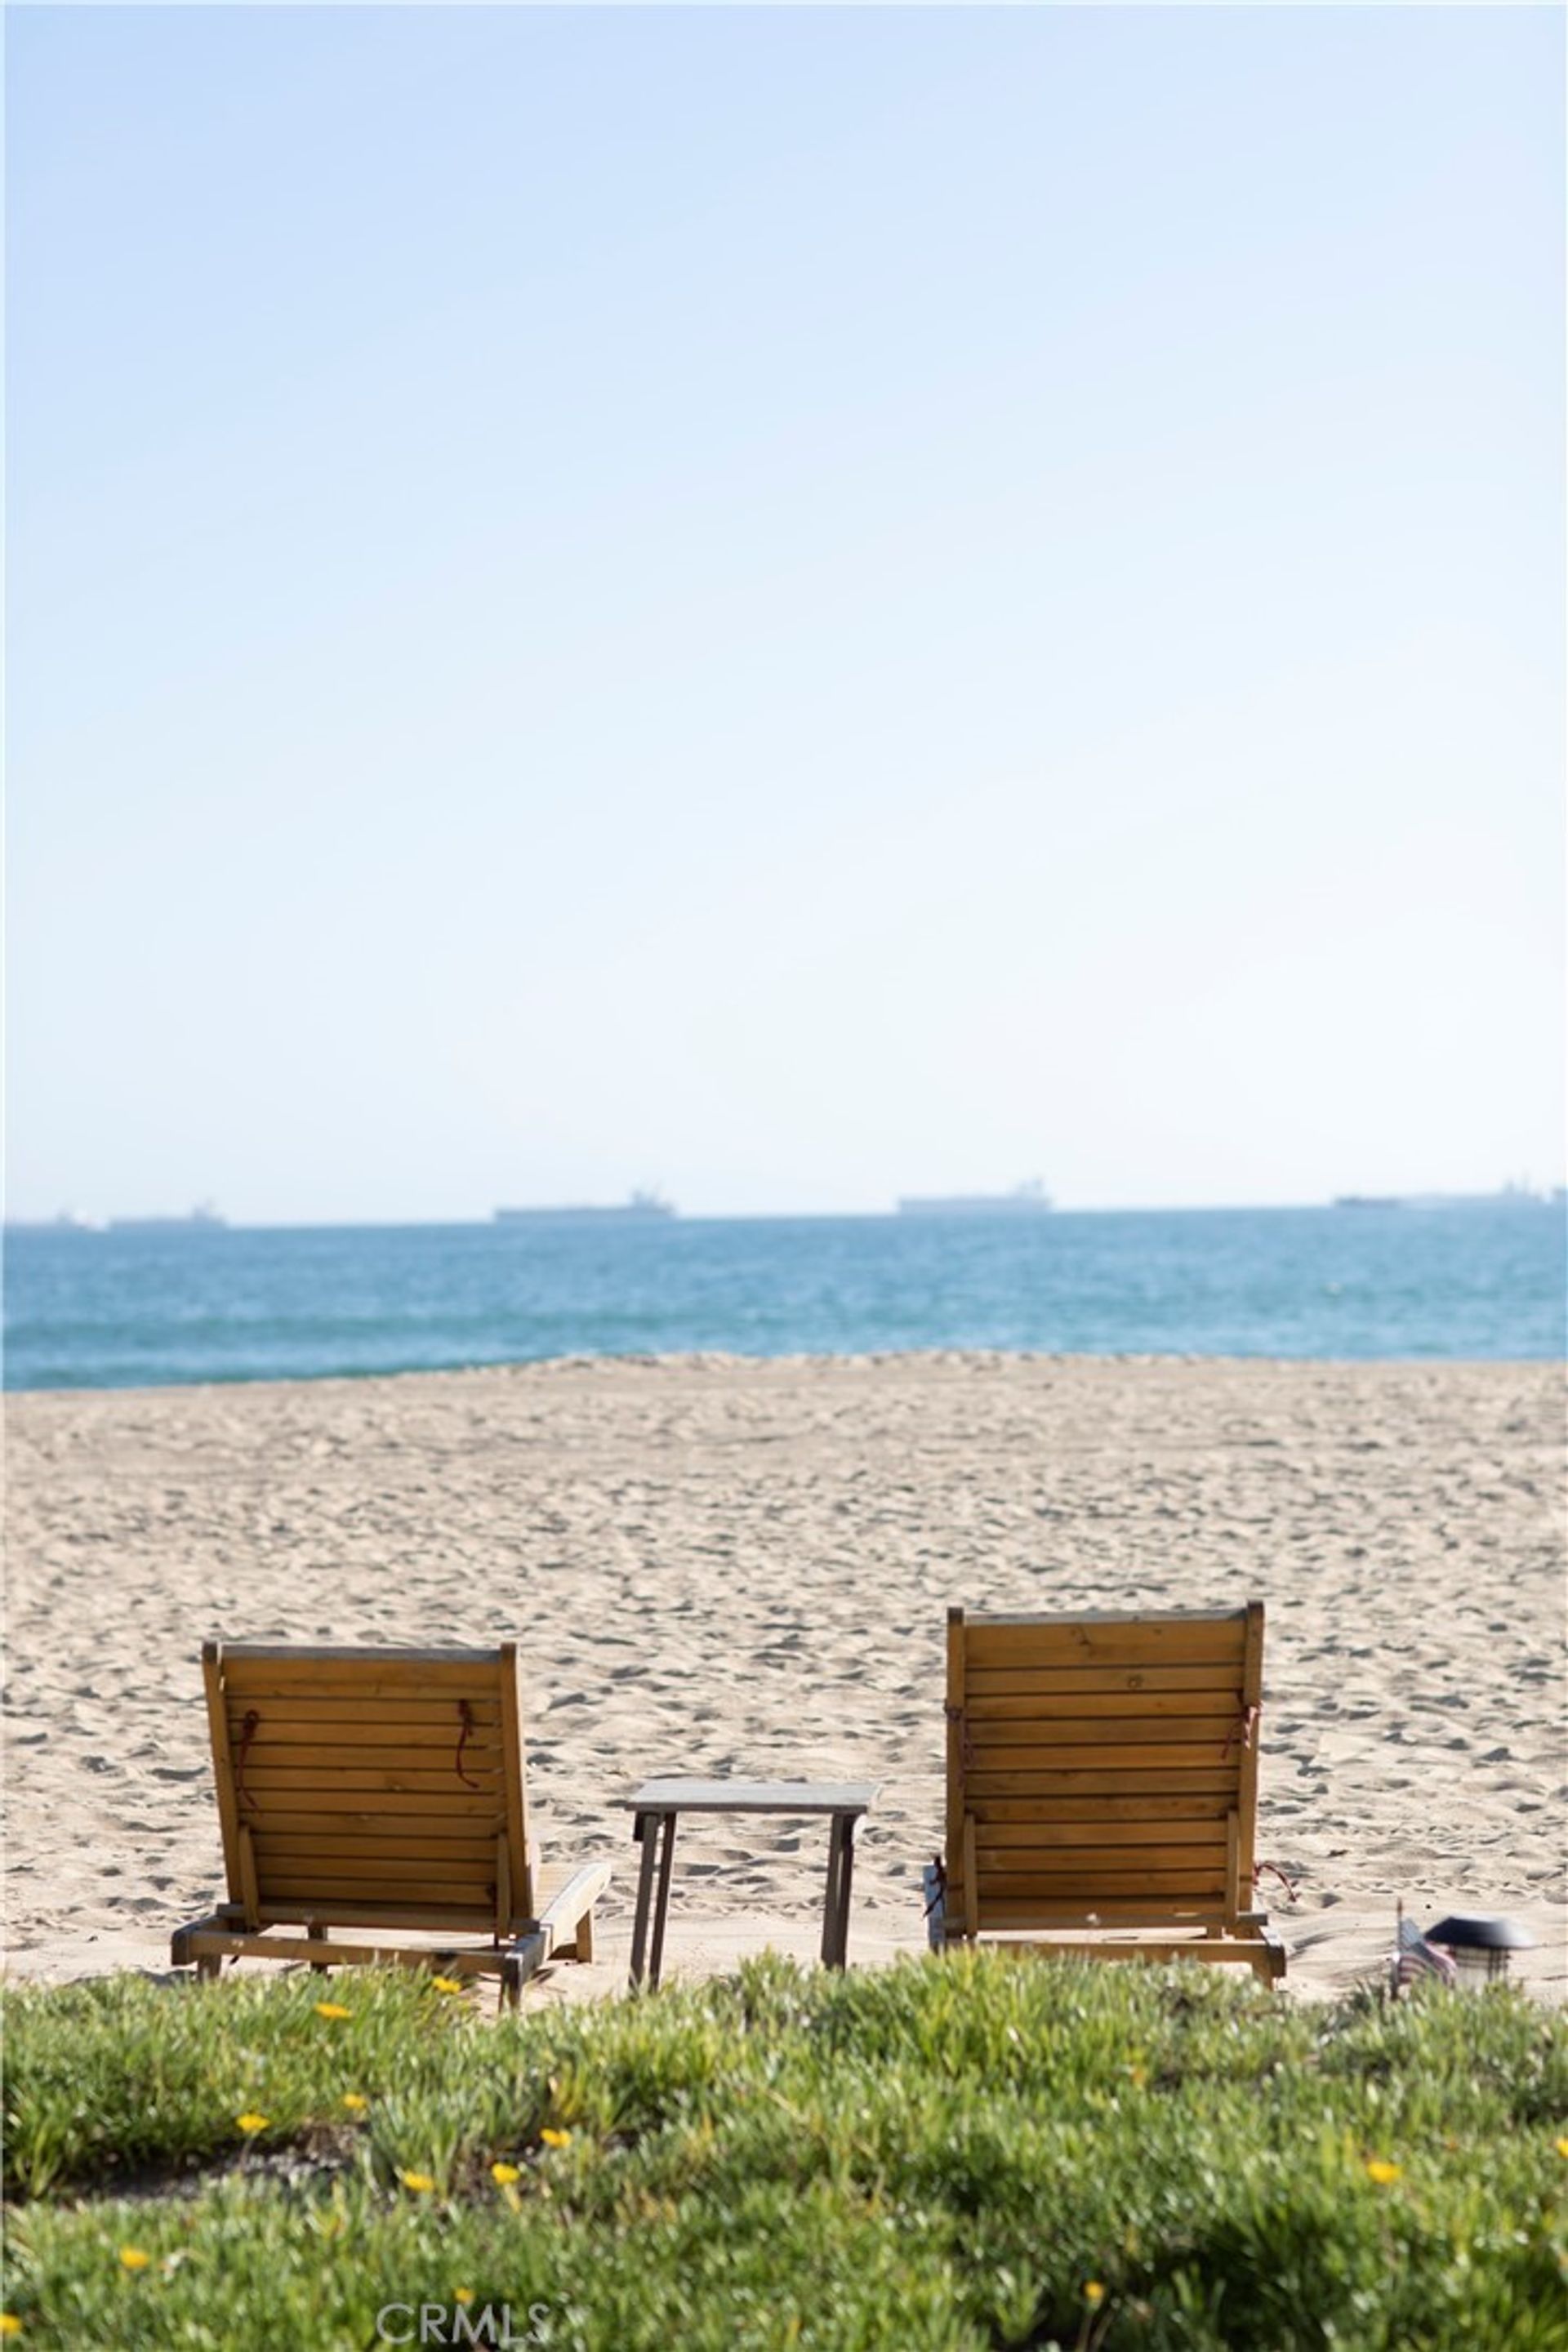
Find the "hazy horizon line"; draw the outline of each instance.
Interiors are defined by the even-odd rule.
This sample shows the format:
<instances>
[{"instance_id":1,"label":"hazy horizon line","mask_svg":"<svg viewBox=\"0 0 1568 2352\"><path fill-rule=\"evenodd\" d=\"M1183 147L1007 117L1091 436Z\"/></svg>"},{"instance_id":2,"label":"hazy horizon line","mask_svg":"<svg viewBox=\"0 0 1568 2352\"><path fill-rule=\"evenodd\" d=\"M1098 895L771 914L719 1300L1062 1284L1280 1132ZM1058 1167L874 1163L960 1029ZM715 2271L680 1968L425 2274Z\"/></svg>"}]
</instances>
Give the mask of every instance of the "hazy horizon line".
<instances>
[{"instance_id":1,"label":"hazy horizon line","mask_svg":"<svg viewBox=\"0 0 1568 2352\"><path fill-rule=\"evenodd\" d=\"M231 1217L210 1206L205 1214L189 1212L123 1212L99 1218L79 1217L70 1211L40 1216L6 1214L0 1223L2 1231L101 1235L115 1232L226 1233L506 1229L508 1219L498 1213L446 1215ZM1560 1181L1477 1190L1435 1187L1411 1191L1344 1193L1289 1201L1216 1200L1201 1202L1057 1202L1037 1213L1043 1220L1088 1216L1142 1215L1293 1214L1346 1207L1432 1208L1500 1205L1560 1209L1567 1187ZM625 1220L644 1229L664 1223L963 1223L963 1211L922 1217L895 1206L880 1209L671 1210L669 1219ZM521 1224L537 1215L542 1224L605 1218L611 1230L622 1230L614 1214L618 1205L584 1202L529 1206ZM975 1211L973 1222L987 1222L986 1211Z\"/></svg>"}]
</instances>

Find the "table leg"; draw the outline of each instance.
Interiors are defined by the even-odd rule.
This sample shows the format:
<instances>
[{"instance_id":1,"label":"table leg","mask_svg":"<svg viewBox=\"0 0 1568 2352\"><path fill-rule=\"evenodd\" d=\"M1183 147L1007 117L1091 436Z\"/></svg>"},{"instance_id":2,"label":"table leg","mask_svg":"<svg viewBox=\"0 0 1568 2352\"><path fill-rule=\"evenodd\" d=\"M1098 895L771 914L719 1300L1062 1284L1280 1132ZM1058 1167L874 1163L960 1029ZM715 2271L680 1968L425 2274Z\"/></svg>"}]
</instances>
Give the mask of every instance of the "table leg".
<instances>
[{"instance_id":1,"label":"table leg","mask_svg":"<svg viewBox=\"0 0 1568 2352\"><path fill-rule=\"evenodd\" d=\"M835 1965L839 1906L839 1889L843 1868L845 1817L836 1814L832 1817L824 1906L824 1921L820 1958L826 1966Z\"/></svg>"},{"instance_id":2,"label":"table leg","mask_svg":"<svg viewBox=\"0 0 1568 2352\"><path fill-rule=\"evenodd\" d=\"M841 1845L835 1964L841 1969L847 1967L848 1927L850 1910L855 1838L858 1824L855 1816L846 1815L843 1821L843 1834Z\"/></svg>"},{"instance_id":3,"label":"table leg","mask_svg":"<svg viewBox=\"0 0 1568 2352\"><path fill-rule=\"evenodd\" d=\"M654 1921L650 1976L650 1984L656 1988L660 1981L678 1814L671 1811L664 1818L664 1840L659 1869L658 1893Z\"/></svg>"},{"instance_id":4,"label":"table leg","mask_svg":"<svg viewBox=\"0 0 1568 2352\"><path fill-rule=\"evenodd\" d=\"M630 1964L630 1983L634 1989L643 1981L648 1923L659 1816L638 1812L634 1818L634 1840L642 1846Z\"/></svg>"}]
</instances>

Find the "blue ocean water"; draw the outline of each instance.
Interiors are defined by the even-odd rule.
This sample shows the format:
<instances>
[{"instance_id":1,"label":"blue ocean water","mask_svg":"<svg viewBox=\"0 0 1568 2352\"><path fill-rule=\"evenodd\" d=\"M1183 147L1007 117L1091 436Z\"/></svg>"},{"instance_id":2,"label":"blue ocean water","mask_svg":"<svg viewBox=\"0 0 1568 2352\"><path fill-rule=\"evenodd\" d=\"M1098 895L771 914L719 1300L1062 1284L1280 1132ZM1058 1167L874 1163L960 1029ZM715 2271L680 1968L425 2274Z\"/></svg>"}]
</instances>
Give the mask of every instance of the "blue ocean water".
<instances>
[{"instance_id":1,"label":"blue ocean water","mask_svg":"<svg viewBox=\"0 0 1568 2352\"><path fill-rule=\"evenodd\" d=\"M609 1226L443 1226L88 1233L13 1230L5 1242L5 1387L94 1388L385 1372L579 1355L718 1350L755 1355L975 1348L1041 1351L1366 1359L1552 1359L1563 1352L1565 1223L1560 1207L1509 1205L1438 1210L1302 1210L1071 1213L1013 1220L880 1217L703 1221Z\"/></svg>"}]
</instances>

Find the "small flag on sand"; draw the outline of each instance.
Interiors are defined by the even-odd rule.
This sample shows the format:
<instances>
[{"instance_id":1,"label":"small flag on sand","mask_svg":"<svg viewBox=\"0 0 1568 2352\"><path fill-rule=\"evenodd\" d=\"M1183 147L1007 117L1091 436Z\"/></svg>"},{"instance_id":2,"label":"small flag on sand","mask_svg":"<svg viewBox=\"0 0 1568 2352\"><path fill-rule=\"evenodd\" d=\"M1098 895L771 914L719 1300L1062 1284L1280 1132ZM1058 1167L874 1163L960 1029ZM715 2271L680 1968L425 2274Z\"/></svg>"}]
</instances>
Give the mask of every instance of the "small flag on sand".
<instances>
[{"instance_id":1,"label":"small flag on sand","mask_svg":"<svg viewBox=\"0 0 1568 2352\"><path fill-rule=\"evenodd\" d=\"M1401 1916L1398 1922L1396 1952L1392 1956L1393 1980L1395 1990L1408 1987L1425 1976L1430 1976L1452 1986L1457 1979L1456 1962L1448 1953L1426 1940L1415 1924Z\"/></svg>"}]
</instances>

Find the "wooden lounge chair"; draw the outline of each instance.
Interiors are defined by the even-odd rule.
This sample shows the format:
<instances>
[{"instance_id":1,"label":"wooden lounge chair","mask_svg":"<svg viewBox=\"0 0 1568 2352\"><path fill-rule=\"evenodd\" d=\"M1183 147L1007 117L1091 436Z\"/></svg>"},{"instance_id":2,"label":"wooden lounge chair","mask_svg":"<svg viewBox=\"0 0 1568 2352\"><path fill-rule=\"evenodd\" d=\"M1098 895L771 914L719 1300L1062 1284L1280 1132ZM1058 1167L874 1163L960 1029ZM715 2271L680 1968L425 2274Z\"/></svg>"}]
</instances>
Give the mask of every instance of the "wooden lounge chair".
<instances>
[{"instance_id":1,"label":"wooden lounge chair","mask_svg":"<svg viewBox=\"0 0 1568 2352\"><path fill-rule=\"evenodd\" d=\"M1256 1602L1230 1612L1063 1617L949 1615L947 1684L947 1840L939 1940L1011 1939L1056 1951L1099 1957L1244 1961L1268 1982L1283 1977L1286 1953L1252 1902L1264 1610Z\"/></svg>"},{"instance_id":2,"label":"wooden lounge chair","mask_svg":"<svg viewBox=\"0 0 1568 2352\"><path fill-rule=\"evenodd\" d=\"M225 1957L433 1965L453 1975L496 1974L503 2000L514 2000L524 1980L550 1957L593 1958L593 1906L611 1875L605 1863L579 1867L541 1909L526 1821L518 1644L508 1641L497 1650L332 1649L205 1643L203 1662L228 1896L214 1914L174 1933L172 1960L216 1976ZM384 1939L409 1931L429 1931L434 1944Z\"/></svg>"}]
</instances>

